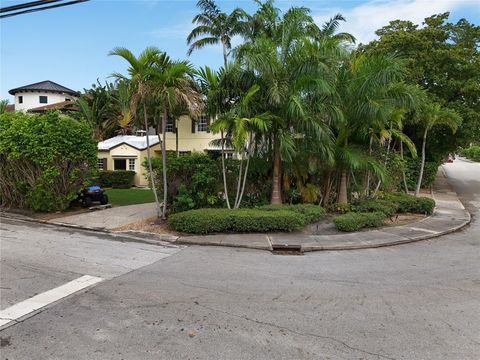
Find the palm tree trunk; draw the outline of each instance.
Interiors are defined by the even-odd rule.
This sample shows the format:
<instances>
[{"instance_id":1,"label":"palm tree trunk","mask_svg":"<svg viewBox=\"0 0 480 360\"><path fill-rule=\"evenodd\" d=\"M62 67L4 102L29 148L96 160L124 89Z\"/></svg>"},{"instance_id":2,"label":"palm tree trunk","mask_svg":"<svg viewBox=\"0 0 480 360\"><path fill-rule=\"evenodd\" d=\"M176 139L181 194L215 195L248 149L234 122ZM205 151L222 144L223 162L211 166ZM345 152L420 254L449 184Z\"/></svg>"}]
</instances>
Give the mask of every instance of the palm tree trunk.
<instances>
[{"instance_id":1,"label":"palm tree trunk","mask_svg":"<svg viewBox=\"0 0 480 360\"><path fill-rule=\"evenodd\" d=\"M250 137L249 142L247 153L247 160L245 169L243 182L241 191L237 206L238 209L240 205L242 200L245 188L247 177L248 170L252 147L252 133L250 133Z\"/></svg>"},{"instance_id":2,"label":"palm tree trunk","mask_svg":"<svg viewBox=\"0 0 480 360\"><path fill-rule=\"evenodd\" d=\"M234 204L234 208L236 209L240 193L241 183L243 171L243 154L241 154L240 164L238 177L237 186L236 196Z\"/></svg>"},{"instance_id":3,"label":"palm tree trunk","mask_svg":"<svg viewBox=\"0 0 480 360\"><path fill-rule=\"evenodd\" d=\"M424 169L425 161L425 151L427 136L428 129L426 126L423 138L422 147L421 167L420 170L419 177L415 192L415 196L419 196L421 185L423 178Z\"/></svg>"},{"instance_id":4,"label":"palm tree trunk","mask_svg":"<svg viewBox=\"0 0 480 360\"><path fill-rule=\"evenodd\" d=\"M342 170L341 174L340 185L337 199L337 203L340 204L348 204L347 187L347 174L346 170Z\"/></svg>"},{"instance_id":5,"label":"palm tree trunk","mask_svg":"<svg viewBox=\"0 0 480 360\"><path fill-rule=\"evenodd\" d=\"M282 204L281 189L281 159L279 146L278 139L273 139L273 170L272 187L271 204L275 204L277 205Z\"/></svg>"},{"instance_id":6,"label":"palm tree trunk","mask_svg":"<svg viewBox=\"0 0 480 360\"><path fill-rule=\"evenodd\" d=\"M405 191L408 195L408 186L406 180L405 170L406 169L402 168L402 179ZM403 141L400 140L400 154L402 162L403 162L404 158Z\"/></svg>"},{"instance_id":7,"label":"palm tree trunk","mask_svg":"<svg viewBox=\"0 0 480 360\"><path fill-rule=\"evenodd\" d=\"M178 125L178 121L176 118L174 121L176 142L176 156L179 157L179 143L178 132L178 128L177 123Z\"/></svg>"},{"instance_id":8,"label":"palm tree trunk","mask_svg":"<svg viewBox=\"0 0 480 360\"><path fill-rule=\"evenodd\" d=\"M164 107L163 111L162 124L162 149L161 147L162 153L162 159L163 181L163 200L162 219L166 221L167 205L167 185L168 187L167 180L167 172L166 149L166 125L168 113L166 105Z\"/></svg>"},{"instance_id":9,"label":"palm tree trunk","mask_svg":"<svg viewBox=\"0 0 480 360\"><path fill-rule=\"evenodd\" d=\"M369 195L370 189L370 179L371 173L370 175L370 170L367 170L367 176L366 185L365 194L368 198ZM373 134L370 135L369 148L369 155L370 157L372 153L373 135Z\"/></svg>"},{"instance_id":10,"label":"palm tree trunk","mask_svg":"<svg viewBox=\"0 0 480 360\"><path fill-rule=\"evenodd\" d=\"M154 195L156 207L157 217L160 217L161 212L160 208L160 204L158 198L152 167L149 138L148 129L148 119L146 107L145 103L143 104L144 118L144 124L146 132L147 154L147 159L149 170L150 179L153 193Z\"/></svg>"},{"instance_id":11,"label":"palm tree trunk","mask_svg":"<svg viewBox=\"0 0 480 360\"><path fill-rule=\"evenodd\" d=\"M224 188L224 195L226 200L227 208L231 209L228 196L228 190L226 176L225 159L225 155L224 144L225 146L224 137L224 133L222 129L221 131L221 156L222 172Z\"/></svg>"},{"instance_id":12,"label":"palm tree trunk","mask_svg":"<svg viewBox=\"0 0 480 360\"><path fill-rule=\"evenodd\" d=\"M224 66L226 70L228 62L227 55L227 50L226 45L222 40L222 48L223 52Z\"/></svg>"}]
</instances>

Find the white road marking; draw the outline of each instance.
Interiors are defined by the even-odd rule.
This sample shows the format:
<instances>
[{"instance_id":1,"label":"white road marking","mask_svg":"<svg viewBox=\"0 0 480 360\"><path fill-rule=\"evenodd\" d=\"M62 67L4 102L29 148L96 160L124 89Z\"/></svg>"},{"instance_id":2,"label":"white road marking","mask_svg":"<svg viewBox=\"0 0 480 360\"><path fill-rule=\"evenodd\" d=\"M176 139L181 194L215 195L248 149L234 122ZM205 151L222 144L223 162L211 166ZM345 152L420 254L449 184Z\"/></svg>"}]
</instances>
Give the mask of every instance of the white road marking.
<instances>
[{"instance_id":1,"label":"white road marking","mask_svg":"<svg viewBox=\"0 0 480 360\"><path fill-rule=\"evenodd\" d=\"M58 287L39 294L5 309L0 311L0 327L31 313L65 297L104 280L103 278L87 275L83 276Z\"/></svg>"}]
</instances>

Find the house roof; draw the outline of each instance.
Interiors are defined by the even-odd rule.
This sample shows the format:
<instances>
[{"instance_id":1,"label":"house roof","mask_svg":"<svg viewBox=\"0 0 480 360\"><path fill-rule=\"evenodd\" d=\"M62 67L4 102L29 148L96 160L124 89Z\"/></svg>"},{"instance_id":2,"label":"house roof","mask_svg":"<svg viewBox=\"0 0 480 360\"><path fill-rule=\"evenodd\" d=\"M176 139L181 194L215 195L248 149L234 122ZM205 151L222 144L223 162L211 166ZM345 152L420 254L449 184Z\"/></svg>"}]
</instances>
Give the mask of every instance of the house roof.
<instances>
[{"instance_id":1,"label":"house roof","mask_svg":"<svg viewBox=\"0 0 480 360\"><path fill-rule=\"evenodd\" d=\"M51 104L29 109L28 112L43 112L49 110L67 110L78 111L79 109L75 102L71 101L63 101L57 103Z\"/></svg>"},{"instance_id":2,"label":"house roof","mask_svg":"<svg viewBox=\"0 0 480 360\"><path fill-rule=\"evenodd\" d=\"M146 136L125 135L120 135L115 137L102 141L98 143L98 150L110 150L120 145L125 144L130 146L138 150L142 150L147 149ZM159 143L159 139L157 135L149 135L149 139L150 147L155 145Z\"/></svg>"},{"instance_id":3,"label":"house roof","mask_svg":"<svg viewBox=\"0 0 480 360\"><path fill-rule=\"evenodd\" d=\"M66 93L71 95L78 96L79 93L71 89L65 87L50 80L39 82L20 87L9 90L9 94L13 95L19 92L28 91L45 91L61 93Z\"/></svg>"}]
</instances>

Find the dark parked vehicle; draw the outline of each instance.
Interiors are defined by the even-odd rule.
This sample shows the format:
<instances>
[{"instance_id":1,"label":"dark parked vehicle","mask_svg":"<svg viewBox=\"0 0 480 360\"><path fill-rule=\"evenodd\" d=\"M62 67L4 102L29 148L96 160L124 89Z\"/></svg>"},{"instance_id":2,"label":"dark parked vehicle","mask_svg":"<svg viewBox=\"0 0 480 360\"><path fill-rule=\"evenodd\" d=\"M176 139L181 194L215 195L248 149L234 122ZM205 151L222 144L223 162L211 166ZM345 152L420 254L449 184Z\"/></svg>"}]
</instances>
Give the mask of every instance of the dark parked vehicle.
<instances>
[{"instance_id":1,"label":"dark parked vehicle","mask_svg":"<svg viewBox=\"0 0 480 360\"><path fill-rule=\"evenodd\" d=\"M88 186L80 193L79 198L79 199L82 203L83 207L89 207L91 206L93 202L100 202L101 205L106 205L108 202L108 197L105 193L105 190L103 189L99 186Z\"/></svg>"}]
</instances>

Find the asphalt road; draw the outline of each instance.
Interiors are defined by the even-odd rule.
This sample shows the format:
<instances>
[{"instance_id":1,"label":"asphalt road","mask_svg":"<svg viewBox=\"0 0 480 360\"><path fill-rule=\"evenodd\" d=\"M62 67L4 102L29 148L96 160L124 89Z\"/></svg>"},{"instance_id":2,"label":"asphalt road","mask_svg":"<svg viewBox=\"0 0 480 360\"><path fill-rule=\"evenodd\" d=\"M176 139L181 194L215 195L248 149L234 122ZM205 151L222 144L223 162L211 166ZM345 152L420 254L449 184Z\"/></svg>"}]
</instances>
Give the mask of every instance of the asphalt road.
<instances>
[{"instance_id":1,"label":"asphalt road","mask_svg":"<svg viewBox=\"0 0 480 360\"><path fill-rule=\"evenodd\" d=\"M268 252L242 249L192 246L144 266L119 275L107 270L110 278L87 290L73 295L32 317L1 332L1 359L450 359L479 359L480 348L480 165L461 161L446 165L446 172L467 207L474 214L472 224L460 232L427 241L387 248L338 252L319 252L301 256L274 255ZM14 247L9 249L7 265L17 264L20 272L29 270L29 244L35 239L35 248L48 249L44 242L65 238L65 234L57 229L2 223L2 274L4 270L4 244L11 242L23 243L26 250L18 251L18 264ZM56 263L64 279L86 273L82 267L69 277L70 266L59 250L41 260L41 249L38 253L33 274L41 273ZM88 234L74 232L75 242L86 242L92 246L90 254L102 257L99 264L109 257L103 255L107 248L112 257L116 251L114 242ZM14 270L9 270L1 286L16 287L18 281ZM140 259L155 246L141 245L143 253L139 253ZM41 283L47 285L51 273L45 271ZM39 232L49 233L43 240L36 238ZM26 295L29 291L23 290L17 293ZM3 239L4 233L12 238ZM100 277L103 270L97 268Z\"/></svg>"}]
</instances>

